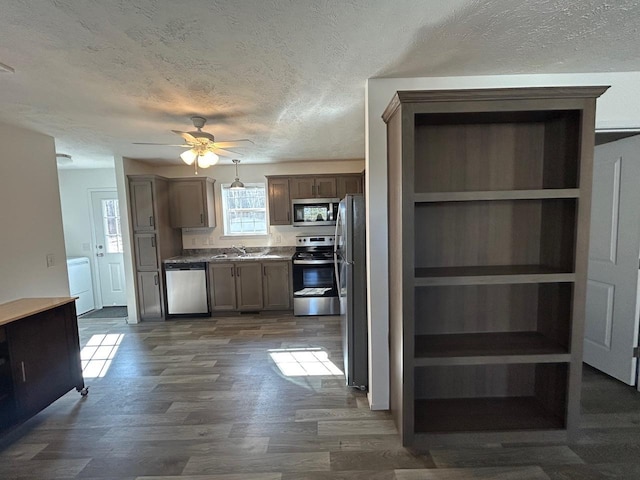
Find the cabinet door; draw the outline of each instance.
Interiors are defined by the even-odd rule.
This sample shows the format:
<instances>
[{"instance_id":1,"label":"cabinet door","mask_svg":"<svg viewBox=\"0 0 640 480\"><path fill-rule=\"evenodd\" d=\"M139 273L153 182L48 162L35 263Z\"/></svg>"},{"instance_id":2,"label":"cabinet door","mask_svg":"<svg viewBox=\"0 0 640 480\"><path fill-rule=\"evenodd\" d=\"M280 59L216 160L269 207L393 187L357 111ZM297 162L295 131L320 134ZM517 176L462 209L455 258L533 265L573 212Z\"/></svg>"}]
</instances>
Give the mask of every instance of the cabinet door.
<instances>
[{"instance_id":1,"label":"cabinet door","mask_svg":"<svg viewBox=\"0 0 640 480\"><path fill-rule=\"evenodd\" d=\"M263 276L263 288L264 310L287 310L291 308L290 269L289 270L290 262L282 261L284 262L265 262L262 264Z\"/></svg>"},{"instance_id":2,"label":"cabinet door","mask_svg":"<svg viewBox=\"0 0 640 480\"><path fill-rule=\"evenodd\" d=\"M240 310L262 310L263 306L262 274L261 270L262 264L257 262L244 262L236 264L236 288L237 308Z\"/></svg>"},{"instance_id":3,"label":"cabinet door","mask_svg":"<svg viewBox=\"0 0 640 480\"><path fill-rule=\"evenodd\" d=\"M138 270L158 270L157 240L155 234L135 234L134 237L136 264Z\"/></svg>"},{"instance_id":4,"label":"cabinet door","mask_svg":"<svg viewBox=\"0 0 640 480\"><path fill-rule=\"evenodd\" d=\"M162 306L160 289L161 289L159 274L156 270L156 272L138 272L138 301L140 312L140 319L162 318Z\"/></svg>"},{"instance_id":5,"label":"cabinet door","mask_svg":"<svg viewBox=\"0 0 640 480\"><path fill-rule=\"evenodd\" d=\"M268 180L269 214L270 225L291 225L291 206L289 190L289 178L274 178Z\"/></svg>"},{"instance_id":6,"label":"cabinet door","mask_svg":"<svg viewBox=\"0 0 640 480\"><path fill-rule=\"evenodd\" d=\"M290 199L305 198L311 198L315 197L315 183L313 177L292 177L289 179Z\"/></svg>"},{"instance_id":7,"label":"cabinet door","mask_svg":"<svg viewBox=\"0 0 640 480\"><path fill-rule=\"evenodd\" d=\"M19 416L34 414L58 398L72 388L72 379L75 380L75 370L71 362L73 358L69 349L68 335L63 308L57 308L14 322L7 326L7 333L14 384L14 393Z\"/></svg>"},{"instance_id":8,"label":"cabinet door","mask_svg":"<svg viewBox=\"0 0 640 480\"><path fill-rule=\"evenodd\" d=\"M151 180L134 181L130 182L130 196L133 227L134 231L151 231L155 230L155 220L153 204L153 185Z\"/></svg>"},{"instance_id":9,"label":"cabinet door","mask_svg":"<svg viewBox=\"0 0 640 480\"><path fill-rule=\"evenodd\" d=\"M233 264L221 263L210 263L209 266L211 307L213 311L232 311L236 309L236 296L235 267Z\"/></svg>"},{"instance_id":10,"label":"cabinet door","mask_svg":"<svg viewBox=\"0 0 640 480\"><path fill-rule=\"evenodd\" d=\"M206 182L197 180L191 181L185 181L182 180L170 182L170 210L171 226L175 228L200 227L208 227L207 223L206 194Z\"/></svg>"},{"instance_id":11,"label":"cabinet door","mask_svg":"<svg viewBox=\"0 0 640 480\"><path fill-rule=\"evenodd\" d=\"M335 198L337 194L336 181L336 177L319 177L315 179L314 196L320 198Z\"/></svg>"},{"instance_id":12,"label":"cabinet door","mask_svg":"<svg viewBox=\"0 0 640 480\"><path fill-rule=\"evenodd\" d=\"M362 175L349 175L345 176L337 177L337 198L343 199L346 194L357 194L363 192L362 179Z\"/></svg>"}]
</instances>

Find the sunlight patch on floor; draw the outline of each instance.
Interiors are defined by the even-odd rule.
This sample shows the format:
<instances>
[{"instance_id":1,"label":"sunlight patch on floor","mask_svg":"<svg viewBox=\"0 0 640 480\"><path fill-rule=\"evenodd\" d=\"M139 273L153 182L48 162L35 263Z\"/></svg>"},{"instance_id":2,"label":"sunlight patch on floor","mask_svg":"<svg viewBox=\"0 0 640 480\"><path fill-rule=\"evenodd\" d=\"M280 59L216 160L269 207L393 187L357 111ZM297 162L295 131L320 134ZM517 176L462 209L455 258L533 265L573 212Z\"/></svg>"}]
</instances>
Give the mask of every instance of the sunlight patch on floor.
<instances>
[{"instance_id":1,"label":"sunlight patch on floor","mask_svg":"<svg viewBox=\"0 0 640 480\"><path fill-rule=\"evenodd\" d=\"M297 376L338 376L344 374L329 358L327 352L320 348L289 348L287 349L273 349L269 350L269 355L278 367L282 374L288 377Z\"/></svg>"},{"instance_id":2,"label":"sunlight patch on floor","mask_svg":"<svg viewBox=\"0 0 640 480\"><path fill-rule=\"evenodd\" d=\"M99 334L93 335L81 351L81 358L83 374L83 378L95 378L104 377L107 372L125 334Z\"/></svg>"}]
</instances>

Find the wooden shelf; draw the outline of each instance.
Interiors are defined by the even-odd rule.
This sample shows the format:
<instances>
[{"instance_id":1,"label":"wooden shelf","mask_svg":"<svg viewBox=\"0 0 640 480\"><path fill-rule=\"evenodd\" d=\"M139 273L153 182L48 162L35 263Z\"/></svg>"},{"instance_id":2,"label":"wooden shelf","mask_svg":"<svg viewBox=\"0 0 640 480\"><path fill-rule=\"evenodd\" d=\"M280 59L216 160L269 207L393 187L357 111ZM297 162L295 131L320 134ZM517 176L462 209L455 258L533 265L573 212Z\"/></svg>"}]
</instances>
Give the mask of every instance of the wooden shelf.
<instances>
[{"instance_id":1,"label":"wooden shelf","mask_svg":"<svg viewBox=\"0 0 640 480\"><path fill-rule=\"evenodd\" d=\"M563 419L544 408L535 397L487 397L483 398L433 399L415 401L415 433L489 432L494 431L531 430L552 430L565 428Z\"/></svg>"},{"instance_id":2,"label":"wooden shelf","mask_svg":"<svg viewBox=\"0 0 640 480\"><path fill-rule=\"evenodd\" d=\"M460 285L489 284L543 283L556 282L575 282L575 273L564 272L560 269L541 265L494 265L492 266L445 267L415 268L415 286Z\"/></svg>"},{"instance_id":3,"label":"wooden shelf","mask_svg":"<svg viewBox=\"0 0 640 480\"><path fill-rule=\"evenodd\" d=\"M553 199L579 198L579 189L556 189L515 190L489 191L468 191L415 193L415 203L447 202L460 201L480 201L503 200Z\"/></svg>"},{"instance_id":4,"label":"wooden shelf","mask_svg":"<svg viewBox=\"0 0 640 480\"><path fill-rule=\"evenodd\" d=\"M438 335L416 335L415 340L415 353L414 366L460 365L471 364L514 363L558 363L570 361L570 355L565 347L537 332L492 332L486 333L446 334Z\"/></svg>"}]
</instances>

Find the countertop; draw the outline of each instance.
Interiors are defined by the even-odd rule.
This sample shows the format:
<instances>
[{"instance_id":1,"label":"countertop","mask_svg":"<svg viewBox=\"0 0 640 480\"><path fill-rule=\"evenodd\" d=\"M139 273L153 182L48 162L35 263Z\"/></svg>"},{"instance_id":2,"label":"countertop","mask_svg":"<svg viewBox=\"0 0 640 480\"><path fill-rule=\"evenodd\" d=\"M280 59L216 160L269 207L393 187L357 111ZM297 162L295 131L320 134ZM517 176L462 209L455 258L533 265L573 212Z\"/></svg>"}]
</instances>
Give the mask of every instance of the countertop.
<instances>
[{"instance_id":1,"label":"countertop","mask_svg":"<svg viewBox=\"0 0 640 480\"><path fill-rule=\"evenodd\" d=\"M252 261L291 261L292 256L295 252L295 247L254 247L246 249L248 254L243 255L229 249L209 249L205 251L201 250L194 250L193 253L187 251L182 255L169 258L164 260L164 263L174 264L179 263L204 262L214 262L218 263Z\"/></svg>"},{"instance_id":2,"label":"countertop","mask_svg":"<svg viewBox=\"0 0 640 480\"><path fill-rule=\"evenodd\" d=\"M76 297L52 297L50 298L25 298L16 300L6 303L0 305L0 325L4 325L23 318L54 308L74 301Z\"/></svg>"}]
</instances>

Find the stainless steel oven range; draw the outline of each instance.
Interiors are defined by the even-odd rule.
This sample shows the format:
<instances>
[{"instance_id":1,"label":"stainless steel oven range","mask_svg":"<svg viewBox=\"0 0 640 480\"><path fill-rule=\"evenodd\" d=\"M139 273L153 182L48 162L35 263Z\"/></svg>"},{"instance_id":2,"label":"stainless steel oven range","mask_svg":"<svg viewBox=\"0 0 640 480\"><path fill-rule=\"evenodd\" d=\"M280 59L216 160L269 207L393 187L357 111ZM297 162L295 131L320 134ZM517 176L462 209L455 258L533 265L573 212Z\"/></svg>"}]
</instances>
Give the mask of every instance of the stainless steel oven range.
<instances>
[{"instance_id":1,"label":"stainless steel oven range","mask_svg":"<svg viewBox=\"0 0 640 480\"><path fill-rule=\"evenodd\" d=\"M302 235L296 237L296 251L293 258L294 316L309 315L337 315L341 312L334 270L333 250L334 240L334 235Z\"/></svg>"}]
</instances>

